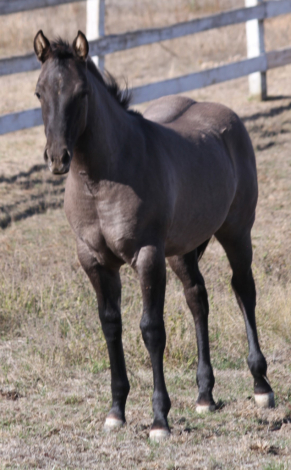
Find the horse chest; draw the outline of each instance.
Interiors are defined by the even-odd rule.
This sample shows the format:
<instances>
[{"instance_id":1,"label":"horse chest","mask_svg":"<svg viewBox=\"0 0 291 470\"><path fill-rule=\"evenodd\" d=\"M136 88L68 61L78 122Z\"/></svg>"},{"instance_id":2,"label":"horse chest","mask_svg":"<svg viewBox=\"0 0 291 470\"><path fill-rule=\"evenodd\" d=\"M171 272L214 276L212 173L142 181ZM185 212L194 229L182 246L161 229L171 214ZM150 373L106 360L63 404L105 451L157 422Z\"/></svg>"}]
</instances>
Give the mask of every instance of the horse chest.
<instances>
[{"instance_id":1,"label":"horse chest","mask_svg":"<svg viewBox=\"0 0 291 470\"><path fill-rule=\"evenodd\" d=\"M78 195L72 194L68 187L66 188L65 203L65 209L68 220L78 238L85 242L94 256L101 264L105 264L114 256L123 261L130 263L135 254L136 248L138 221L138 215L140 211L141 202L132 189L128 186L116 183L107 182L104 184L99 184L97 188L90 186L89 192L87 187Z\"/></svg>"},{"instance_id":2,"label":"horse chest","mask_svg":"<svg viewBox=\"0 0 291 470\"><path fill-rule=\"evenodd\" d=\"M130 263L136 251L136 245L138 238L138 210L136 202L131 200L130 198L124 199L107 198L97 202L97 208L100 231L108 248L118 257L124 261Z\"/></svg>"}]
</instances>

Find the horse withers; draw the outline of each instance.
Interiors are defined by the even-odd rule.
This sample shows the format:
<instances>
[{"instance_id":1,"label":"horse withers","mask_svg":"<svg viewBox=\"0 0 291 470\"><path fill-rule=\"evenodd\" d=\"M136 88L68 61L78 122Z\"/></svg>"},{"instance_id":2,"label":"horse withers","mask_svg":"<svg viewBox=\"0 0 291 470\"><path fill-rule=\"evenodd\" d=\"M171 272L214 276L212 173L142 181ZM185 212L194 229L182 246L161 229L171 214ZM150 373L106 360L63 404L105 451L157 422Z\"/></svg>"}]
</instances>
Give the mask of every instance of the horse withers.
<instances>
[{"instance_id":1,"label":"horse withers","mask_svg":"<svg viewBox=\"0 0 291 470\"><path fill-rule=\"evenodd\" d=\"M96 292L101 323L107 344L111 370L112 406L105 422L105 429L112 429L125 424L125 406L130 387L127 376L122 343L122 326L120 309L121 289L119 270L127 262L136 272L140 282L143 300L143 310L140 325L143 339L152 363L154 388L153 401L154 418L150 433L152 439L157 440L170 434L167 417L171 405L164 380L163 357L166 340L163 315L166 280L165 257L182 283L187 302L195 322L198 351L197 383L199 392L196 404L198 412L216 409L213 397L214 376L210 360L208 329L208 300L203 278L197 263L213 234L225 249L232 271L232 286L244 317L249 347L248 365L253 376L255 399L259 406L274 406L274 394L266 377L267 364L259 346L255 318L256 291L251 268L252 258L251 229L254 222L258 191L254 151L246 129L236 114L222 105L213 103L199 103L183 96L170 96L161 98L152 103L143 115L128 109L130 96L127 91L121 91L112 76L103 77L88 55L89 49L86 37L80 31L71 46L60 39L51 43L40 30L34 40L35 52L42 65L35 92L40 101L47 140L44 157L52 174L68 174L65 193L65 212L76 238L78 257Z\"/></svg>"}]
</instances>

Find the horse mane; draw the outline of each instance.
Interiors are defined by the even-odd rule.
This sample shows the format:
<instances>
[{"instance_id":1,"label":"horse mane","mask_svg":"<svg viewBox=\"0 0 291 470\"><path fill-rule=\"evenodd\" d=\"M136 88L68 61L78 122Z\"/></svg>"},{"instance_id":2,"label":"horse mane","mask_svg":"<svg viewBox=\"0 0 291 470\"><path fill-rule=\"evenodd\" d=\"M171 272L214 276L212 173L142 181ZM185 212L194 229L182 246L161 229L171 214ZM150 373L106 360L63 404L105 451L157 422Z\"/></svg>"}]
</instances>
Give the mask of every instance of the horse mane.
<instances>
[{"instance_id":1,"label":"horse mane","mask_svg":"<svg viewBox=\"0 0 291 470\"><path fill-rule=\"evenodd\" d=\"M100 72L90 56L88 56L87 61L87 68L102 85L106 88L109 93L122 107L122 108L131 113L134 111L129 110L129 106L131 101L132 95L131 91L127 88L127 83L124 89L121 88L114 76L107 71L103 74ZM51 43L50 57L54 59L60 59L77 58L73 48L70 44L59 37L53 41Z\"/></svg>"},{"instance_id":2,"label":"horse mane","mask_svg":"<svg viewBox=\"0 0 291 470\"><path fill-rule=\"evenodd\" d=\"M87 66L89 71L104 85L107 90L125 110L129 111L128 110L131 101L132 95L131 91L128 88L127 83L124 89L121 88L114 76L106 70L103 76L93 61L89 56L87 62Z\"/></svg>"}]
</instances>

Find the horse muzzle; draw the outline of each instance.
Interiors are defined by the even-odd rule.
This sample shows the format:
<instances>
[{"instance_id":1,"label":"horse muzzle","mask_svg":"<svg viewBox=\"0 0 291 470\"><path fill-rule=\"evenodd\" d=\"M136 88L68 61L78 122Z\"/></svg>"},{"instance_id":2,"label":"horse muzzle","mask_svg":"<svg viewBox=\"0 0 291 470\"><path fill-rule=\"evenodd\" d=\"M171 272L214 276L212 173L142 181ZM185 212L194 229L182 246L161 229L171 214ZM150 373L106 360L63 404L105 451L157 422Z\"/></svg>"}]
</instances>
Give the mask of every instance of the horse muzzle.
<instances>
[{"instance_id":1,"label":"horse muzzle","mask_svg":"<svg viewBox=\"0 0 291 470\"><path fill-rule=\"evenodd\" d=\"M44 153L44 159L47 164L49 169L52 173L56 175L60 175L68 173L70 167L71 159L71 155L70 151L66 148L62 149L61 152L51 152L49 148L47 147L46 146Z\"/></svg>"}]
</instances>

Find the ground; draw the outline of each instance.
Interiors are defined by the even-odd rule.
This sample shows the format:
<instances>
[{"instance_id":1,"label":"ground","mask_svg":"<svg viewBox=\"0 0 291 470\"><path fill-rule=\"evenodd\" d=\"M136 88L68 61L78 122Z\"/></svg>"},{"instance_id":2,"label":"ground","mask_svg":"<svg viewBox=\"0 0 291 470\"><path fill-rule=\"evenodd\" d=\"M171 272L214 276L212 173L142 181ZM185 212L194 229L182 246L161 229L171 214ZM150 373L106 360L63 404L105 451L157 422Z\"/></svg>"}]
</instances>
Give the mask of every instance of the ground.
<instances>
[{"instance_id":1,"label":"ground","mask_svg":"<svg viewBox=\"0 0 291 470\"><path fill-rule=\"evenodd\" d=\"M161 444L150 443L148 438L152 415L151 409L152 377L148 356L143 345L139 328L141 297L137 279L129 267L122 270L123 292L122 305L125 353L131 389L127 406L127 425L117 433L109 435L103 432L103 423L110 404L110 374L106 349L98 318L94 293L77 260L74 240L63 211L64 178L53 177L45 168L42 158L44 139L42 127L7 135L0 138L0 405L0 469L189 469L245 469L281 470L291 468L291 282L290 268L291 260L291 159L291 65L268 72L268 101L258 102L249 99L247 77L187 94L196 99L221 102L235 110L242 118L250 134L256 152L260 195L253 235L254 259L253 267L257 288L257 320L261 346L269 364L268 375L275 392L277 406L272 410L258 410L254 404L252 379L246 364L247 344L243 321L230 287L230 271L224 252L215 240L208 248L200 264L209 293L211 354L216 380L214 395L219 410L202 417L195 412L197 355L193 321L187 309L180 284L168 268L165 316L168 343L165 353L165 375L172 406L169 416L172 438ZM212 32L197 37L131 51L107 58L107 66L111 72L135 85L203 68L244 56L244 26ZM230 1L205 2L203 11L200 2L168 2L169 14L152 2L145 2L142 16L138 2L125 0L127 24L122 18L122 3L108 1L107 16L108 32L133 28L130 20L137 19L134 27L150 26L184 20L208 12L235 5ZM1 113L36 106L33 94L37 73L0 78ZM9 29L12 45L5 43L6 55L23 52L32 30L42 28L43 12L20 24L21 15L12 15L18 29L12 30L7 19L0 25ZM76 29L85 22L82 3L60 8L55 21L48 15L49 33L73 36ZM289 17L267 23L266 42L269 49L281 46L290 38ZM60 20L71 7L72 25L63 27Z\"/></svg>"}]
</instances>

